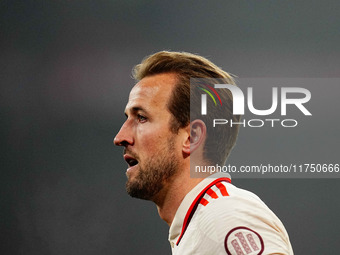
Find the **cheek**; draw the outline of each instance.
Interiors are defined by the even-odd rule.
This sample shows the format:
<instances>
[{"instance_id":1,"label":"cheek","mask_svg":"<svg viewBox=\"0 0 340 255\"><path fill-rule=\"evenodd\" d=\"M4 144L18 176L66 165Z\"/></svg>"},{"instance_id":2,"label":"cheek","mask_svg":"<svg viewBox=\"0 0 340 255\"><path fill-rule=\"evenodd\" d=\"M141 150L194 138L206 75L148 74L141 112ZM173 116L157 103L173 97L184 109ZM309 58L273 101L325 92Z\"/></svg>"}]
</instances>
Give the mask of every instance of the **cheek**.
<instances>
[{"instance_id":1,"label":"cheek","mask_svg":"<svg viewBox=\"0 0 340 255\"><path fill-rule=\"evenodd\" d=\"M160 134L158 134L150 130L147 132L143 132L143 134L139 136L138 143L138 147L141 153L144 154L149 155L159 151L159 146L165 143L166 139Z\"/></svg>"},{"instance_id":2,"label":"cheek","mask_svg":"<svg viewBox=\"0 0 340 255\"><path fill-rule=\"evenodd\" d=\"M149 123L147 124L143 124L142 126L138 127L137 134L137 139L144 145L151 145L157 143L157 142L161 144L166 142L169 136L168 126L164 125L157 125Z\"/></svg>"},{"instance_id":3,"label":"cheek","mask_svg":"<svg viewBox=\"0 0 340 255\"><path fill-rule=\"evenodd\" d=\"M159 154L163 150L168 148L169 139L175 139L170 137L174 136L169 129L167 122L163 122L158 124L154 123L146 123L139 126L137 130L136 143L138 143L138 148L143 155L153 156ZM178 144L174 141L175 148L177 149Z\"/></svg>"}]
</instances>

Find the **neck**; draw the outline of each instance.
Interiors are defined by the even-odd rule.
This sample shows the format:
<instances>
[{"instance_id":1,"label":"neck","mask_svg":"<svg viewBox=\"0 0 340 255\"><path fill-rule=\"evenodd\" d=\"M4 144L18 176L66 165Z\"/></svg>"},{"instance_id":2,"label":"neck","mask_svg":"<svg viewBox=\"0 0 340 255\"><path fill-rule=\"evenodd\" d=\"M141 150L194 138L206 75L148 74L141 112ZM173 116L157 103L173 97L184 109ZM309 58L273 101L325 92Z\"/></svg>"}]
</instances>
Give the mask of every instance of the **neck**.
<instances>
[{"instance_id":1,"label":"neck","mask_svg":"<svg viewBox=\"0 0 340 255\"><path fill-rule=\"evenodd\" d=\"M158 212L161 218L170 226L175 216L177 210L185 196L189 192L200 182L205 178L190 178L190 172L188 168L188 171L183 171L172 178L167 184L157 195L153 200L157 206Z\"/></svg>"}]
</instances>

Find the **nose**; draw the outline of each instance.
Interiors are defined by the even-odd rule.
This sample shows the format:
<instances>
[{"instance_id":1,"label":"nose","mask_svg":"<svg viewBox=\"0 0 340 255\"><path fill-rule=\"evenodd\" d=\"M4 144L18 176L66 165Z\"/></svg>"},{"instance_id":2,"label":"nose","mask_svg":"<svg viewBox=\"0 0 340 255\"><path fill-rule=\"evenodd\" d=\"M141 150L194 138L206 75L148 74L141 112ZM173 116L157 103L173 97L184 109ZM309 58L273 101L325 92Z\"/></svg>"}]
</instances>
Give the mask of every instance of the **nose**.
<instances>
[{"instance_id":1,"label":"nose","mask_svg":"<svg viewBox=\"0 0 340 255\"><path fill-rule=\"evenodd\" d=\"M116 146L122 146L133 145L133 141L134 142L131 128L129 127L127 121L122 125L122 126L120 130L115 137L113 141Z\"/></svg>"}]
</instances>

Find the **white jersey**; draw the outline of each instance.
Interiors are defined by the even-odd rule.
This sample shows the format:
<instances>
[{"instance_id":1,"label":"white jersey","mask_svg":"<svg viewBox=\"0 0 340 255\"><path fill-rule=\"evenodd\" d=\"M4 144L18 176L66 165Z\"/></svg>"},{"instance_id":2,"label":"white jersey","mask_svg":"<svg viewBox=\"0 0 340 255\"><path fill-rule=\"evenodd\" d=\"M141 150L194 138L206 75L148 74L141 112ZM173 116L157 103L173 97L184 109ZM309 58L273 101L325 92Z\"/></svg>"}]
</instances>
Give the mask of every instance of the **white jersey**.
<instances>
[{"instance_id":1,"label":"white jersey","mask_svg":"<svg viewBox=\"0 0 340 255\"><path fill-rule=\"evenodd\" d=\"M229 175L222 174L218 174L218 178L206 178L187 194L178 209L170 228L169 235L169 239L172 249L172 254L177 255L208 255L231 254L235 255L274 254L293 254L293 252L288 235L283 225L276 215L269 209L261 199L251 192L236 187L230 183Z\"/></svg>"}]
</instances>

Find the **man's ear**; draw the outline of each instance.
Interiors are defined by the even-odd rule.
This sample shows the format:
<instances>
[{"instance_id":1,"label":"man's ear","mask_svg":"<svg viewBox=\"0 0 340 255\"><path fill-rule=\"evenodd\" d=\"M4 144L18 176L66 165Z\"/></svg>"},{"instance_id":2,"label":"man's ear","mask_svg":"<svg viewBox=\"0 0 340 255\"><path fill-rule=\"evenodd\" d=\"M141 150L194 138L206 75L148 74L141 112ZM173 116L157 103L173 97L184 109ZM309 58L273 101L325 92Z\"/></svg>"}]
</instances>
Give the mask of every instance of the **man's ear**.
<instances>
[{"instance_id":1,"label":"man's ear","mask_svg":"<svg viewBox=\"0 0 340 255\"><path fill-rule=\"evenodd\" d=\"M190 135L185 143L185 145L183 149L183 152L189 154L193 152L202 145L204 144L206 136L206 127L205 123L201 120L200 119L196 119L190 123L190 130L188 130Z\"/></svg>"}]
</instances>

